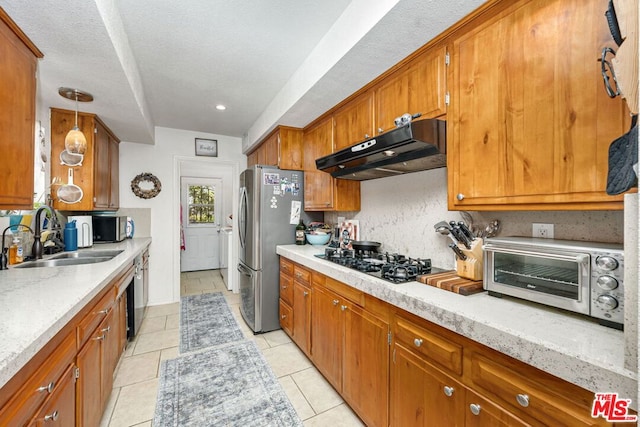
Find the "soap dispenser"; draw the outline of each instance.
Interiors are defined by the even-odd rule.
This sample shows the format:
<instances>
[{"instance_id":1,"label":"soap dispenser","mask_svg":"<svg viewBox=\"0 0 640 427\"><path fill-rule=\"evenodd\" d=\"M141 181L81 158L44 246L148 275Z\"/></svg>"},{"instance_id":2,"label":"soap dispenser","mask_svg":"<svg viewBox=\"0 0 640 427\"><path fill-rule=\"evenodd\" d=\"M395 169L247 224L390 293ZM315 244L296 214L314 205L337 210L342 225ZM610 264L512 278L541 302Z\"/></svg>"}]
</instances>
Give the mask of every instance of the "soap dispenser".
<instances>
[{"instance_id":1,"label":"soap dispenser","mask_svg":"<svg viewBox=\"0 0 640 427\"><path fill-rule=\"evenodd\" d=\"M78 249L77 240L78 235L76 225L76 221L74 220L69 222L65 225L64 234L64 239L65 251L75 251Z\"/></svg>"}]
</instances>

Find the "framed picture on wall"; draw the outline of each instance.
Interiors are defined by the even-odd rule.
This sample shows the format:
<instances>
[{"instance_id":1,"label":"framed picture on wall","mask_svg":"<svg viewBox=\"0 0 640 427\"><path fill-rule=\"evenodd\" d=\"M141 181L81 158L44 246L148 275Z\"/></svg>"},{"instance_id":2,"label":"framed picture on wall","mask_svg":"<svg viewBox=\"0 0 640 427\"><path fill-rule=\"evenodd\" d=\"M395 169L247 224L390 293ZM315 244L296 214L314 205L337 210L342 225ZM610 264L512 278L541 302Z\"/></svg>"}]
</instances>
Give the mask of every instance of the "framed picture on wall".
<instances>
[{"instance_id":1,"label":"framed picture on wall","mask_svg":"<svg viewBox=\"0 0 640 427\"><path fill-rule=\"evenodd\" d=\"M196 156L203 156L216 157L218 156L217 145L217 140L195 138L195 152Z\"/></svg>"}]
</instances>

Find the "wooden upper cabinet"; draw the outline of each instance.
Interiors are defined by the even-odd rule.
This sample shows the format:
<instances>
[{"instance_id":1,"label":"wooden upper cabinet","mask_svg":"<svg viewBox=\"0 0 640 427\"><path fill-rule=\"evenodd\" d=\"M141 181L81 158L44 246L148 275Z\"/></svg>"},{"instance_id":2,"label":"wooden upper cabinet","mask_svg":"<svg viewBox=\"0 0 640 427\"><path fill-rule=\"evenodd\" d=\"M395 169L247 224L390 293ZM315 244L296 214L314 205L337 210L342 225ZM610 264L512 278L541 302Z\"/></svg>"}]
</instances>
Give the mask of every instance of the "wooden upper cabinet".
<instances>
[{"instance_id":1,"label":"wooden upper cabinet","mask_svg":"<svg viewBox=\"0 0 640 427\"><path fill-rule=\"evenodd\" d=\"M367 91L339 109L333 115L333 130L334 152L351 146L370 137L374 136L374 96L373 91Z\"/></svg>"},{"instance_id":2,"label":"wooden upper cabinet","mask_svg":"<svg viewBox=\"0 0 640 427\"><path fill-rule=\"evenodd\" d=\"M272 166L287 170L302 170L303 166L302 155L302 129L283 126L279 126L261 142L255 150L248 154L247 159L248 168L257 164L261 165Z\"/></svg>"},{"instance_id":3,"label":"wooden upper cabinet","mask_svg":"<svg viewBox=\"0 0 640 427\"><path fill-rule=\"evenodd\" d=\"M317 170L315 162L317 158L333 153L333 119L330 117L305 130L303 135L304 159L304 209L308 211L360 211L360 183L356 181L335 179L328 173Z\"/></svg>"},{"instance_id":4,"label":"wooden upper cabinet","mask_svg":"<svg viewBox=\"0 0 640 427\"><path fill-rule=\"evenodd\" d=\"M603 11L607 10L607 0L573 1L530 0L518 2L499 12L486 14L490 18L453 41L449 88L452 96L448 117L448 209L494 210L623 209L622 196L606 196L607 156L610 143L628 130L628 117L623 100L608 98L603 85L598 59L602 48L613 44Z\"/></svg>"},{"instance_id":5,"label":"wooden upper cabinet","mask_svg":"<svg viewBox=\"0 0 640 427\"><path fill-rule=\"evenodd\" d=\"M0 168L2 175L0 182L0 209L32 209L34 190L34 163L37 57L42 59L43 55L11 19L0 6L0 88L0 153Z\"/></svg>"},{"instance_id":6,"label":"wooden upper cabinet","mask_svg":"<svg viewBox=\"0 0 640 427\"><path fill-rule=\"evenodd\" d=\"M422 118L431 118L440 116L446 113L445 97L446 91L446 68L447 52L445 46L436 46L424 51L419 54L409 62L382 80L375 89L376 109L376 132L381 133L395 127L394 119L406 113L413 114L420 113Z\"/></svg>"},{"instance_id":7,"label":"wooden upper cabinet","mask_svg":"<svg viewBox=\"0 0 640 427\"><path fill-rule=\"evenodd\" d=\"M57 161L51 163L51 178L57 178L63 183L68 183L68 170L72 168L74 184L78 185L83 191L83 197L78 203L68 204L58 200L56 195L57 185L52 186L52 195L54 202L54 208L61 210L88 211L97 210L117 210L119 206L119 139L104 124L96 115L87 113L78 113L78 126L87 139L87 147L81 166L70 167ZM51 149L52 157L56 159L65 148L64 139L69 130L75 125L75 111L55 109L51 108Z\"/></svg>"}]
</instances>

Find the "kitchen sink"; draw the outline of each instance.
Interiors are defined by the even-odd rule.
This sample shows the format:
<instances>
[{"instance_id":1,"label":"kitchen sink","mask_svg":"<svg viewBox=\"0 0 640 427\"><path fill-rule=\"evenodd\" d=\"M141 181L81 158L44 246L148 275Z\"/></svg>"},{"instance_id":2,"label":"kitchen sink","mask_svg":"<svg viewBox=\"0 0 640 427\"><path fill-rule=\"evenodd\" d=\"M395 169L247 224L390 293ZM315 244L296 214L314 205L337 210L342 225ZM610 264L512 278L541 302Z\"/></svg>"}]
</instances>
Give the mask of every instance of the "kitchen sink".
<instances>
[{"instance_id":1,"label":"kitchen sink","mask_svg":"<svg viewBox=\"0 0 640 427\"><path fill-rule=\"evenodd\" d=\"M56 267L61 266L77 265L97 263L108 261L123 252L123 250L103 250L101 251L88 251L66 252L55 256L49 259L27 262L15 267L16 268Z\"/></svg>"},{"instance_id":2,"label":"kitchen sink","mask_svg":"<svg viewBox=\"0 0 640 427\"><path fill-rule=\"evenodd\" d=\"M64 258L56 259L40 260L31 262L27 262L17 266L14 268L25 268L48 267L53 267L75 265L87 264L104 262L111 260L114 256L107 256L103 257L95 257L73 258Z\"/></svg>"},{"instance_id":3,"label":"kitchen sink","mask_svg":"<svg viewBox=\"0 0 640 427\"><path fill-rule=\"evenodd\" d=\"M122 250L98 250L94 251L83 251L65 252L54 256L50 258L51 260L64 259L69 259L102 258L107 257L110 259L118 255L124 251Z\"/></svg>"}]
</instances>

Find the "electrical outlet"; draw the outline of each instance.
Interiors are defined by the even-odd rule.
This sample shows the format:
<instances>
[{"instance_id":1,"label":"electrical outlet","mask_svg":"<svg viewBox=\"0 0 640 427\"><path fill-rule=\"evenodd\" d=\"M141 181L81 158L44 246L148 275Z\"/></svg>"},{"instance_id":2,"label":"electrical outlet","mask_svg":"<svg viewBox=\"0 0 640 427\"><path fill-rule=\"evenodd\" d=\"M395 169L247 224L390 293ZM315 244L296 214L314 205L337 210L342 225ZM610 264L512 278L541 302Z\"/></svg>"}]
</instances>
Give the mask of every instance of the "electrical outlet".
<instances>
[{"instance_id":1,"label":"electrical outlet","mask_svg":"<svg viewBox=\"0 0 640 427\"><path fill-rule=\"evenodd\" d=\"M554 225L552 224L532 223L532 237L545 238L554 238Z\"/></svg>"}]
</instances>

